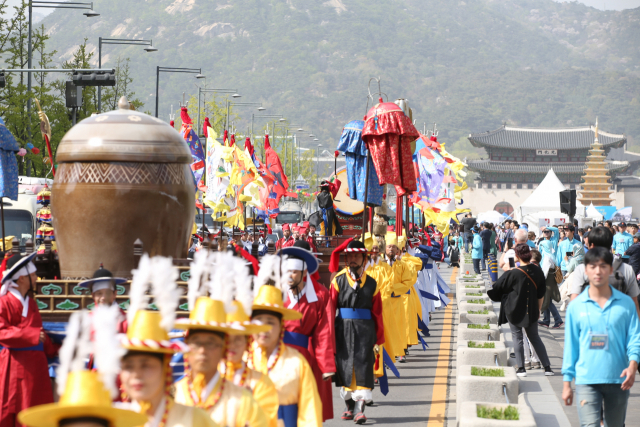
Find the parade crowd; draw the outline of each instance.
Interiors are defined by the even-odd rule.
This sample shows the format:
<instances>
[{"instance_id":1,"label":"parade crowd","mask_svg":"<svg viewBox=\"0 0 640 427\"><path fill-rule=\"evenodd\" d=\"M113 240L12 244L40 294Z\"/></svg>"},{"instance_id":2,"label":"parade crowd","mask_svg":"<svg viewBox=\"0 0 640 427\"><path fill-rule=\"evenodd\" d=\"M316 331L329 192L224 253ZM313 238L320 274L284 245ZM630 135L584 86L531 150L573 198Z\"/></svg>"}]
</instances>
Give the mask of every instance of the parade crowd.
<instances>
[{"instance_id":1,"label":"parade crowd","mask_svg":"<svg viewBox=\"0 0 640 427\"><path fill-rule=\"evenodd\" d=\"M544 368L545 375L554 375L546 349L538 333L538 327L565 328L565 338L562 371L564 382L562 397L566 405L572 405L574 400L574 382L581 426L624 426L630 390L634 383L640 357L640 308L638 304L640 273L640 235L637 224L604 222L579 229L577 220L572 224L541 227L539 236L528 230L528 224L508 219L498 226L488 223L479 223L469 214L461 221L462 233L455 233L451 242L471 252L475 273L480 273L488 265L492 286L487 295L494 301L501 302L498 324L509 324L513 338L518 377L525 377L529 369ZM554 303L561 303L560 311L566 311L566 325ZM496 263L505 272L498 279ZM496 259L498 251L503 251L500 260Z\"/></svg>"},{"instance_id":2,"label":"parade crowd","mask_svg":"<svg viewBox=\"0 0 640 427\"><path fill-rule=\"evenodd\" d=\"M234 426L317 426L334 417L332 386L338 386L346 407L338 414L342 419L364 425L366 406L373 403L372 389L377 386L385 396L393 386L386 373L397 375L396 363L406 363L409 352L425 349L431 312L449 304L447 283L440 276L436 263L447 261L441 233L433 227L411 230L411 238L392 229L380 236L367 233L358 240L347 239L330 254L331 282L321 283L315 229L307 224L285 224L276 254L253 258L247 249L249 234L239 233L226 240L221 234L216 252L203 248L193 253L188 284L189 318L175 318L181 292L177 285L178 273L169 258L143 256L132 278L129 292L130 304L125 314L115 301L118 286L127 283L101 265L92 278L78 284L92 292L93 309L72 314L62 346L53 342L45 330L32 292L37 280L32 256L8 255L3 262L2 295L0 299L0 363L2 375L0 426L72 427L113 427ZM51 388L47 359L58 355L61 359Z\"/></svg>"}]
</instances>

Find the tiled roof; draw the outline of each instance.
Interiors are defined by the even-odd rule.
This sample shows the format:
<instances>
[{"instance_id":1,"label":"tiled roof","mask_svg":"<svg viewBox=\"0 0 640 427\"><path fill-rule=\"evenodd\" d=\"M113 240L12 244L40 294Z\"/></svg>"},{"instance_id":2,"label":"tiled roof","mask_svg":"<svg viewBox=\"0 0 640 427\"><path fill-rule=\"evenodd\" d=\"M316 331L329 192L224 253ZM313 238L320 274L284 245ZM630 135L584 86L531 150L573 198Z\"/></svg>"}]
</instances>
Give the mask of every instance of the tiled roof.
<instances>
[{"instance_id":1,"label":"tiled roof","mask_svg":"<svg viewBox=\"0 0 640 427\"><path fill-rule=\"evenodd\" d=\"M496 130L469 135L469 139L474 147L496 147L526 149L588 149L594 141L595 135L595 126L576 128L558 128L554 129L544 128L523 128L504 126ZM610 134L599 130L599 142L605 147L621 147L626 141L626 137L622 135Z\"/></svg>"},{"instance_id":2,"label":"tiled roof","mask_svg":"<svg viewBox=\"0 0 640 427\"><path fill-rule=\"evenodd\" d=\"M478 172L494 172L517 173L529 173L546 174L549 169L553 169L556 174L569 174L582 173L585 167L585 163L578 163L574 162L570 163L550 163L516 162L509 162L485 160L468 160L467 163L470 170ZM630 164L625 161L615 161L611 162L607 162L607 170L613 172L619 172L625 170Z\"/></svg>"}]
</instances>

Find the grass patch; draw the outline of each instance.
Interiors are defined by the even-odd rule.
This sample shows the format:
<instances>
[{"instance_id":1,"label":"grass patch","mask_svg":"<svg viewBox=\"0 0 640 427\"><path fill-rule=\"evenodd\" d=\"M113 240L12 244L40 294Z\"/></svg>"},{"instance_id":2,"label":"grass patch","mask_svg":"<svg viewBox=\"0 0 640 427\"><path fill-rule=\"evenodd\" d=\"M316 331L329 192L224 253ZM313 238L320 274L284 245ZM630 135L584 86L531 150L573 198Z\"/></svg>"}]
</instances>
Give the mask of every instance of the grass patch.
<instances>
[{"instance_id":1,"label":"grass patch","mask_svg":"<svg viewBox=\"0 0 640 427\"><path fill-rule=\"evenodd\" d=\"M466 296L482 296L482 293L466 293Z\"/></svg>"},{"instance_id":2,"label":"grass patch","mask_svg":"<svg viewBox=\"0 0 640 427\"><path fill-rule=\"evenodd\" d=\"M477 343L473 341L469 341L468 344L468 348L480 348L491 349L495 348L495 343L493 342L487 342L480 344Z\"/></svg>"},{"instance_id":3,"label":"grass patch","mask_svg":"<svg viewBox=\"0 0 640 427\"><path fill-rule=\"evenodd\" d=\"M490 325L488 324L484 325L480 324L468 324L467 327L469 329L490 329Z\"/></svg>"},{"instance_id":4,"label":"grass patch","mask_svg":"<svg viewBox=\"0 0 640 427\"><path fill-rule=\"evenodd\" d=\"M465 302L472 304L485 304L485 300L481 298L482 299L476 299L468 300Z\"/></svg>"},{"instance_id":5,"label":"grass patch","mask_svg":"<svg viewBox=\"0 0 640 427\"><path fill-rule=\"evenodd\" d=\"M468 314L489 314L489 310L488 309L484 309L482 310L474 310L476 311L470 310L469 309Z\"/></svg>"},{"instance_id":6,"label":"grass patch","mask_svg":"<svg viewBox=\"0 0 640 427\"><path fill-rule=\"evenodd\" d=\"M480 288L480 285L465 285L465 288Z\"/></svg>"},{"instance_id":7,"label":"grass patch","mask_svg":"<svg viewBox=\"0 0 640 427\"><path fill-rule=\"evenodd\" d=\"M504 409L496 408L489 408L485 406L477 405L477 417L486 419L507 420L519 420L519 414L517 408L510 406Z\"/></svg>"},{"instance_id":8,"label":"grass patch","mask_svg":"<svg viewBox=\"0 0 640 427\"><path fill-rule=\"evenodd\" d=\"M475 376L492 377L504 377L504 369L500 368L489 368L471 367L471 375Z\"/></svg>"}]
</instances>

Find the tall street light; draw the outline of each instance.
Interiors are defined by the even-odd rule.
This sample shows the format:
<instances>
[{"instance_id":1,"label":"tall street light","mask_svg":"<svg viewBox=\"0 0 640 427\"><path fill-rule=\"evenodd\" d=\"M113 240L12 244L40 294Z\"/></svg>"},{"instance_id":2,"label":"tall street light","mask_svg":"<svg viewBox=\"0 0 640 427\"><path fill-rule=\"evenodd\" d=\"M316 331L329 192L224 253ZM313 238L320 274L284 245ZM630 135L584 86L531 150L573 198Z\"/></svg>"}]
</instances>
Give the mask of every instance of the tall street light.
<instances>
[{"instance_id":1,"label":"tall street light","mask_svg":"<svg viewBox=\"0 0 640 427\"><path fill-rule=\"evenodd\" d=\"M265 118L269 119L270 118L279 119L279 121L286 121L286 119L284 119L282 115L274 115L262 114L258 115L252 114L251 125L251 136L252 142L254 139L254 122L255 118ZM264 155L263 156L263 162L264 160ZM264 154L264 150L263 153Z\"/></svg>"},{"instance_id":2,"label":"tall street light","mask_svg":"<svg viewBox=\"0 0 640 427\"><path fill-rule=\"evenodd\" d=\"M317 144L316 158L317 168L317 182L318 186L320 182L319 167L319 159L320 147L322 147L322 144Z\"/></svg>"},{"instance_id":3,"label":"tall street light","mask_svg":"<svg viewBox=\"0 0 640 427\"><path fill-rule=\"evenodd\" d=\"M288 132L294 128L298 128L298 131L303 131L301 125L295 124L286 124L276 124L275 126L281 127L286 130L285 140L284 144L285 148L285 161L284 170L286 173L287 150ZM293 172L294 158L296 139L296 133L293 134L291 149L290 154L291 152L290 176L293 177Z\"/></svg>"},{"instance_id":4,"label":"tall street light","mask_svg":"<svg viewBox=\"0 0 640 427\"><path fill-rule=\"evenodd\" d=\"M206 88L206 78L205 80L205 88L198 87L198 109L197 128L200 133L201 121L200 107L202 102L206 104L206 99L201 101L201 94L205 93L217 93L232 94L232 98L238 98L242 96L237 93L237 89L226 89Z\"/></svg>"},{"instance_id":5,"label":"tall street light","mask_svg":"<svg viewBox=\"0 0 640 427\"><path fill-rule=\"evenodd\" d=\"M228 130L229 118L229 114L230 106L256 106L258 111L264 111L267 109L266 108L262 106L262 103L250 102L233 102L227 98L226 103L226 116L225 129ZM240 97L240 95L231 95L234 97Z\"/></svg>"},{"instance_id":6,"label":"tall street light","mask_svg":"<svg viewBox=\"0 0 640 427\"><path fill-rule=\"evenodd\" d=\"M32 143L31 122L31 112L32 104L31 100L32 78L32 8L39 8L66 9L73 9L88 10L82 14L89 18L101 15L93 10L93 2L70 2L56 1L28 0L28 50L27 54L28 64L27 66L29 70L27 74L27 90L29 96L27 100L27 109L29 126L28 127L28 142ZM27 171L27 175L30 176L30 160L28 160Z\"/></svg>"},{"instance_id":7,"label":"tall street light","mask_svg":"<svg viewBox=\"0 0 640 427\"><path fill-rule=\"evenodd\" d=\"M156 119L158 117L159 101L159 80L161 72L176 73L185 73L196 74L195 78L199 79L206 78L202 73L200 68L197 69L193 68L164 67L157 66L156 81L156 96L155 115Z\"/></svg>"},{"instance_id":8,"label":"tall street light","mask_svg":"<svg viewBox=\"0 0 640 427\"><path fill-rule=\"evenodd\" d=\"M99 67L97 68L102 68L102 44L125 45L129 45L148 46L143 49L148 53L155 52L159 49L153 47L152 40L148 40L140 39L142 40L130 39L123 39L107 38L99 37L99 54L98 58L99 62ZM101 113L101 86L98 86L98 112Z\"/></svg>"}]
</instances>

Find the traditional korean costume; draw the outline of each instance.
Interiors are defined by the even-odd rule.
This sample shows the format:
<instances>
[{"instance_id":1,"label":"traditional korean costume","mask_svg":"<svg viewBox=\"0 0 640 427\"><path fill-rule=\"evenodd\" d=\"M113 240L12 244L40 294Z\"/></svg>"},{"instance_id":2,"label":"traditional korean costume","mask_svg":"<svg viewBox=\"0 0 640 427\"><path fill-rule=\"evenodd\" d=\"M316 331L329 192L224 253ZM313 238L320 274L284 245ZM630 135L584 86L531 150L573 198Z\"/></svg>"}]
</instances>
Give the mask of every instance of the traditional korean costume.
<instances>
[{"instance_id":1,"label":"traditional korean costume","mask_svg":"<svg viewBox=\"0 0 640 427\"><path fill-rule=\"evenodd\" d=\"M54 344L46 334L43 342L39 341L42 330L42 320L35 300L29 296L23 296L18 290L14 280L37 271L31 261L36 253L29 256L14 255L4 260L1 270L5 273L2 283L0 302L0 377L2 383L0 390L0 426L7 427L22 425L15 419L19 412L30 407L53 402L53 394L50 384L47 357L54 357L57 353L59 345Z\"/></svg>"},{"instance_id":2,"label":"traditional korean costume","mask_svg":"<svg viewBox=\"0 0 640 427\"><path fill-rule=\"evenodd\" d=\"M318 205L320 209L320 235L329 236L338 235L342 235L343 231L335 212L333 205L333 201L341 185L341 181L337 180L333 183L324 180L320 186L321 190L317 197Z\"/></svg>"},{"instance_id":3,"label":"traditional korean costume","mask_svg":"<svg viewBox=\"0 0 640 427\"><path fill-rule=\"evenodd\" d=\"M279 402L278 417L280 426L289 427L322 426L322 406L313 372L305 357L297 350L287 345L281 340L271 354L266 354L265 350L256 342L253 343L247 357L247 363L249 367L269 376L277 389ZM297 311L285 308L282 299L282 292L274 286L262 285L259 290L252 307L254 311L272 311L282 316L283 321L301 320L301 314Z\"/></svg>"}]
</instances>

